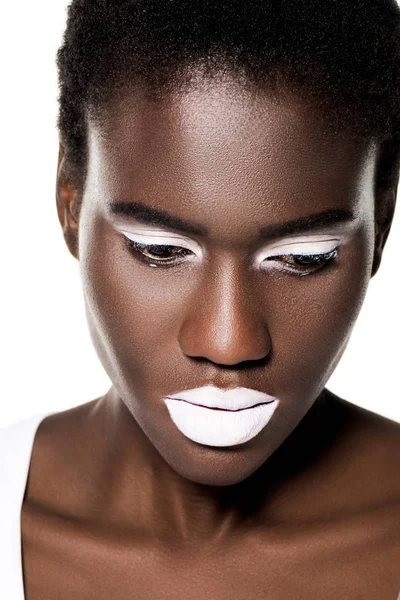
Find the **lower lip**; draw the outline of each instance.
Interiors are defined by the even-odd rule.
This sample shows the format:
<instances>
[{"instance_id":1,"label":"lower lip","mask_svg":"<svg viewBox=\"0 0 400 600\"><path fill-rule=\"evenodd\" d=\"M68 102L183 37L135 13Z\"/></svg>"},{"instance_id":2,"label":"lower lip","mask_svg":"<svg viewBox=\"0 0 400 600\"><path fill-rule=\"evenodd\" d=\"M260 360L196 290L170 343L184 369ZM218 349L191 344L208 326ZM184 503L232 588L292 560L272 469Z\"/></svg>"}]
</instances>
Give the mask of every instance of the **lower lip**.
<instances>
[{"instance_id":1,"label":"lower lip","mask_svg":"<svg viewBox=\"0 0 400 600\"><path fill-rule=\"evenodd\" d=\"M188 438L198 443L211 446L224 447L242 444L252 439L265 427L272 417L279 403L278 400L237 411L217 410L197 405L181 400L163 398L172 420L180 431Z\"/></svg>"}]
</instances>

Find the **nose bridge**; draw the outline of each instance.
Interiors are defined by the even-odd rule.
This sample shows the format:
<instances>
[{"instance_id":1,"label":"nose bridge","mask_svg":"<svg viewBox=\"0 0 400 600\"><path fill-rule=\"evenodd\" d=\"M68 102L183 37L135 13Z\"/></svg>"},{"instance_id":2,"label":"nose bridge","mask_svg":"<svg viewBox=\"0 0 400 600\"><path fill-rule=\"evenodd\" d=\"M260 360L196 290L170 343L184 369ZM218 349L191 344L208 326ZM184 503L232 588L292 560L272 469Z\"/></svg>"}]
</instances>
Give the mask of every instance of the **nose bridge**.
<instances>
[{"instance_id":1,"label":"nose bridge","mask_svg":"<svg viewBox=\"0 0 400 600\"><path fill-rule=\"evenodd\" d=\"M258 360L264 358L271 350L271 342L266 322L263 318L256 287L252 281L252 275L242 266L228 259L214 267L210 267L195 290L180 331L180 343L183 353L193 357L205 357L218 364L235 364L248 360Z\"/></svg>"}]
</instances>

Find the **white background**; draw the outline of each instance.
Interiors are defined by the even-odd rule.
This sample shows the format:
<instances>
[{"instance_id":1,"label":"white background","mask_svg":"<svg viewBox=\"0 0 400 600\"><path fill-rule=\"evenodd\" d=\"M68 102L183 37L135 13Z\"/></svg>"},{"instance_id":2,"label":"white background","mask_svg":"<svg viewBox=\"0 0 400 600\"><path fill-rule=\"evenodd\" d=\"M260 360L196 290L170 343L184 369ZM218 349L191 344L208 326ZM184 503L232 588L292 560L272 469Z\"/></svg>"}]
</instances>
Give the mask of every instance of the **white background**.
<instances>
[{"instance_id":1,"label":"white background","mask_svg":"<svg viewBox=\"0 0 400 600\"><path fill-rule=\"evenodd\" d=\"M103 394L111 385L93 349L87 328L80 285L79 264L67 251L57 217L55 199L55 180L58 146L56 126L57 104L57 82L55 56L65 26L67 1L63 0L21 0L17 2L2 2L0 9L0 49L2 93L0 97L1 207L1 274L0 321L1 383L0 426L46 411L60 411L93 399ZM347 400L400 422L400 397L398 379L400 371L400 205L395 217L379 273L371 280L366 300L347 349L327 387Z\"/></svg>"}]
</instances>

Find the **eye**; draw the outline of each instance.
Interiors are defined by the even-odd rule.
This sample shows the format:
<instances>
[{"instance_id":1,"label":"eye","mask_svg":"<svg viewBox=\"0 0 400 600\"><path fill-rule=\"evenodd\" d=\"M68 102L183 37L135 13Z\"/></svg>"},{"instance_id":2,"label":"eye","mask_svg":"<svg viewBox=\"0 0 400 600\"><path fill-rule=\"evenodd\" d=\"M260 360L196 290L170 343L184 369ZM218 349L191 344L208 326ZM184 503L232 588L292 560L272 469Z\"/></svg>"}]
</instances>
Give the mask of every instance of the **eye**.
<instances>
[{"instance_id":1,"label":"eye","mask_svg":"<svg viewBox=\"0 0 400 600\"><path fill-rule=\"evenodd\" d=\"M191 250L182 247L170 245L151 244L143 244L133 240L125 238L126 245L131 252L140 259L151 266L173 266L182 263L186 255L193 254Z\"/></svg>"},{"instance_id":2,"label":"eye","mask_svg":"<svg viewBox=\"0 0 400 600\"><path fill-rule=\"evenodd\" d=\"M296 274L300 276L308 275L320 270L328 264L337 259L338 251L336 248L329 252L318 254L285 255L269 257L262 262L271 261L278 264L278 269L282 271Z\"/></svg>"},{"instance_id":3,"label":"eye","mask_svg":"<svg viewBox=\"0 0 400 600\"><path fill-rule=\"evenodd\" d=\"M125 244L130 252L137 258L146 264L152 267L162 267L166 268L180 265L186 262L185 257L196 254L189 249L181 246L169 244L149 244L141 243L124 235ZM283 272L300 276L309 275L320 270L328 264L336 259L338 252L336 247L328 252L320 253L285 254L270 256L262 260L261 264L271 263L263 268L275 268Z\"/></svg>"}]
</instances>

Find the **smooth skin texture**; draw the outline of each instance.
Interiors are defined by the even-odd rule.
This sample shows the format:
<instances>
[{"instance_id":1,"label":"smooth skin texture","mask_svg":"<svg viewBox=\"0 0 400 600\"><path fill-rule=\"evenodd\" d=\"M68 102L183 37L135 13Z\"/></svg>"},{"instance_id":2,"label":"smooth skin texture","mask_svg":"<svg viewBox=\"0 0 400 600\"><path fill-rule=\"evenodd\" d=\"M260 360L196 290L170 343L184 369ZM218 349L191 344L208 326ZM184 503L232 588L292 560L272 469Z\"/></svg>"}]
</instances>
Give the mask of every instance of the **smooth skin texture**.
<instances>
[{"instance_id":1,"label":"smooth skin texture","mask_svg":"<svg viewBox=\"0 0 400 600\"><path fill-rule=\"evenodd\" d=\"M369 281L378 269L394 209L396 190L374 189L378 162L377 147L327 130L307 101L289 94L274 98L265 91L251 94L233 82L211 82L195 85L191 91L154 102L139 87L113 100L102 124L89 124L89 167L81 211L77 190L68 178L62 146L57 177L57 210L69 250L80 263L87 316L94 347L113 384L103 397L46 418L37 431L22 516L23 558L27 600L62 599L100 600L134 598L235 600L350 599L395 600L400 589L399 515L400 487L398 472L400 425L336 397L324 387L343 353L365 297ZM281 399L271 422L250 442L230 448L207 447L187 439L175 426L162 399L170 393L210 384L226 388L240 386L258 389ZM261 268L260 251L271 247L271 237L259 238L259 229L332 210L353 214L353 220L306 232L309 242L326 233L340 240L336 259L319 270L302 276L277 267ZM151 224L152 235L188 240L199 252L170 267L152 267L128 247L122 230L133 233L139 222L112 213L110 204L140 202L197 225L197 234ZM383 231L374 227L374 203L386 199L390 223ZM272 242L288 244L288 233Z\"/></svg>"}]
</instances>

